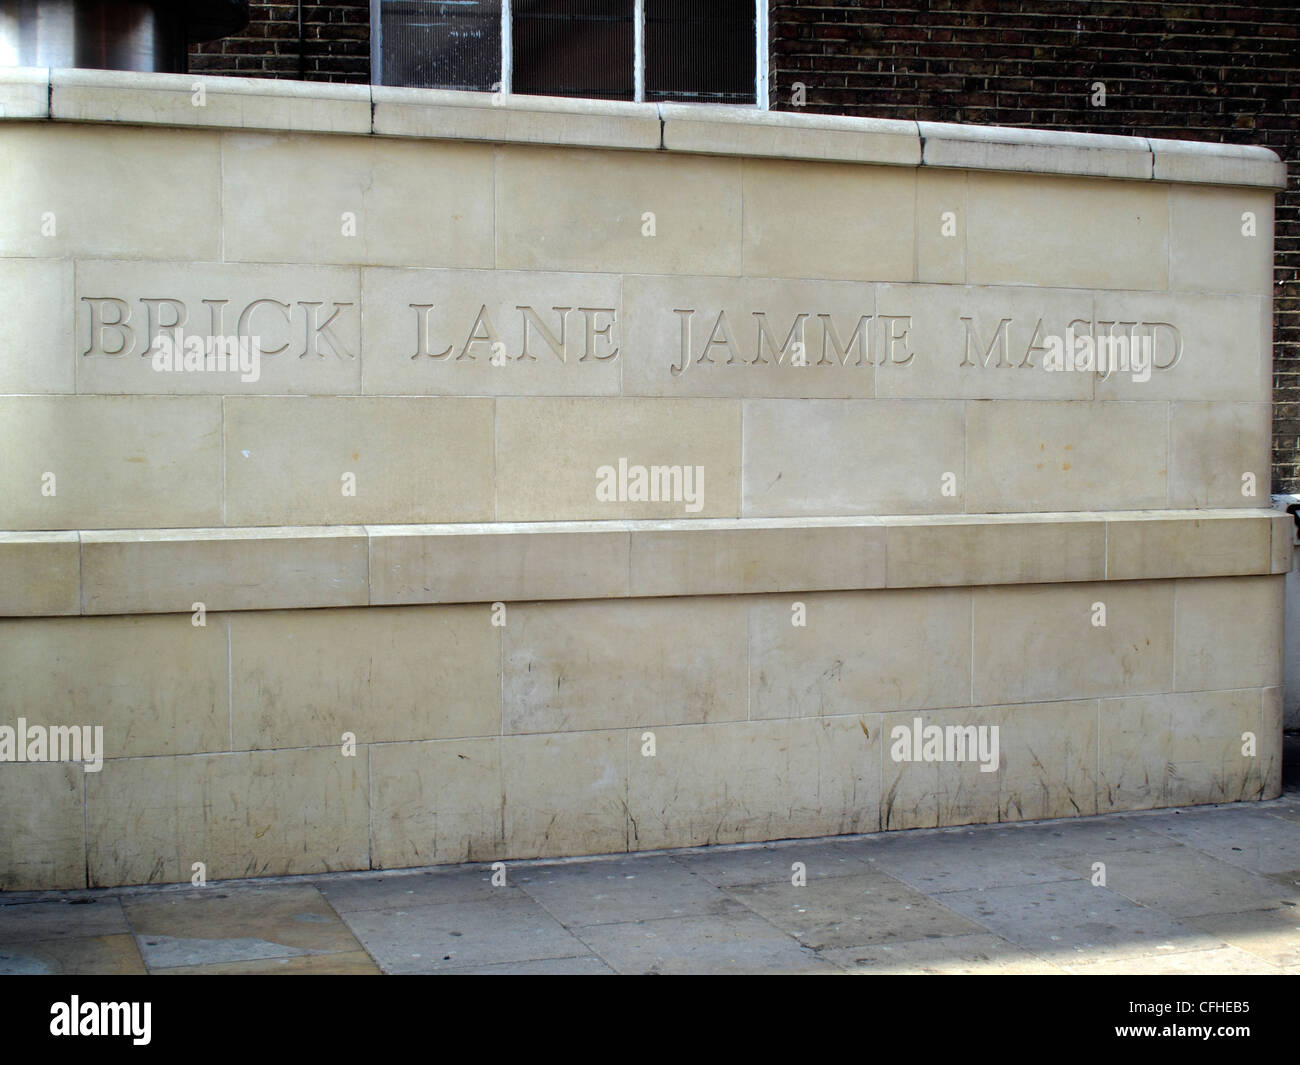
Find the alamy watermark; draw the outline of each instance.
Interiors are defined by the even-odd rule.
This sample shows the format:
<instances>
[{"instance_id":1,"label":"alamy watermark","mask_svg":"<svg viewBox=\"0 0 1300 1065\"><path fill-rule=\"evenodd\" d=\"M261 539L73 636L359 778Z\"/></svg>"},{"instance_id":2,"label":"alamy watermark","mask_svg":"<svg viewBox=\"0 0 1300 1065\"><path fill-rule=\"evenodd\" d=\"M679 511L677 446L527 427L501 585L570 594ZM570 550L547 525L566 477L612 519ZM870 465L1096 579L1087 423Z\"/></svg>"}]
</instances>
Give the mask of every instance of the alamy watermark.
<instances>
[{"instance_id":1,"label":"alamy watermark","mask_svg":"<svg viewBox=\"0 0 1300 1065\"><path fill-rule=\"evenodd\" d=\"M173 337L166 333L160 333L149 350L152 369L156 372L181 373L239 373L241 382L252 383L259 380L262 354L260 337L243 335L204 337L193 335Z\"/></svg>"},{"instance_id":2,"label":"alamy watermark","mask_svg":"<svg viewBox=\"0 0 1300 1065\"><path fill-rule=\"evenodd\" d=\"M891 758L896 762L980 762L980 772L996 772L1000 765L999 742L999 725L932 725L924 726L921 717L915 717L911 726L899 725L891 729L890 737L893 742L890 750Z\"/></svg>"},{"instance_id":3,"label":"alamy watermark","mask_svg":"<svg viewBox=\"0 0 1300 1065\"><path fill-rule=\"evenodd\" d=\"M617 466L603 465L596 469L596 499L600 502L668 502L683 503L686 513L697 513L702 510L704 503L704 466L629 465L627 457L619 457Z\"/></svg>"},{"instance_id":4,"label":"alamy watermark","mask_svg":"<svg viewBox=\"0 0 1300 1065\"><path fill-rule=\"evenodd\" d=\"M1065 338L1051 334L1044 338L1045 355L1042 364L1045 371L1093 372L1104 378L1109 377L1113 372L1130 373L1134 382L1145 382L1150 379L1153 365L1153 338L1150 333L1141 336L1105 335L1097 339L1088 333L1076 335L1072 329L1067 329Z\"/></svg>"},{"instance_id":5,"label":"alamy watermark","mask_svg":"<svg viewBox=\"0 0 1300 1065\"><path fill-rule=\"evenodd\" d=\"M18 717L16 726L0 725L0 762L83 762L86 773L99 772L102 768L104 747L103 742L103 726L75 725L28 725L26 718Z\"/></svg>"}]
</instances>

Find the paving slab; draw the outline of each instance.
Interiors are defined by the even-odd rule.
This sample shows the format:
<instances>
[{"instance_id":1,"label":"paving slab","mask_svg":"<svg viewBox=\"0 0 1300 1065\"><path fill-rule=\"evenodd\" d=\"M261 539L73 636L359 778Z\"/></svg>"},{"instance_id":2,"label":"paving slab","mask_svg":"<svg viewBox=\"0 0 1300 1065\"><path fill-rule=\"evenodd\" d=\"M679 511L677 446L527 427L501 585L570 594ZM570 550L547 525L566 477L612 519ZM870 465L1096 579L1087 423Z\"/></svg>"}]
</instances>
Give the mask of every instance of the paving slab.
<instances>
[{"instance_id":1,"label":"paving slab","mask_svg":"<svg viewBox=\"0 0 1300 1065\"><path fill-rule=\"evenodd\" d=\"M323 975L381 975L381 970L364 950L325 954L311 954L219 963L157 968L153 969L154 975L293 975L300 974Z\"/></svg>"},{"instance_id":2,"label":"paving slab","mask_svg":"<svg viewBox=\"0 0 1300 1065\"><path fill-rule=\"evenodd\" d=\"M215 886L158 898L135 896L124 899L123 909L147 965L152 969L205 964L223 964L316 953L340 953L358 950L359 945L346 926L316 889L308 883L294 886L242 887L224 890Z\"/></svg>"},{"instance_id":3,"label":"paving slab","mask_svg":"<svg viewBox=\"0 0 1300 1065\"><path fill-rule=\"evenodd\" d=\"M483 965L582 956L592 953L587 944L568 931L535 900L525 897L475 901L451 906L430 906L348 911L342 915L355 936L386 973L416 973Z\"/></svg>"},{"instance_id":4,"label":"paving slab","mask_svg":"<svg viewBox=\"0 0 1300 1065\"><path fill-rule=\"evenodd\" d=\"M147 972L133 937L129 933L103 936L67 936L55 939L17 942L0 947L0 975L141 975Z\"/></svg>"},{"instance_id":5,"label":"paving slab","mask_svg":"<svg viewBox=\"0 0 1300 1065\"><path fill-rule=\"evenodd\" d=\"M504 898L523 898L523 893L507 865L506 884L493 886L491 867L475 865L467 867L449 867L431 870L399 870L378 875L366 874L342 875L313 881L314 885L338 913L371 909L406 908L428 905L444 905Z\"/></svg>"},{"instance_id":6,"label":"paving slab","mask_svg":"<svg viewBox=\"0 0 1300 1065\"><path fill-rule=\"evenodd\" d=\"M1104 887L1093 887L1089 881L1076 880L1028 886L944 894L944 904L993 932L1030 951L1056 963L1086 953L1097 959L1133 957L1222 946L1223 942L1154 909L1141 906Z\"/></svg>"},{"instance_id":7,"label":"paving slab","mask_svg":"<svg viewBox=\"0 0 1300 1065\"><path fill-rule=\"evenodd\" d=\"M1279 872L1300 868L1300 822L1276 815L1276 808L1225 807L1206 809L1183 810L1150 820L1151 828L1187 846L1194 847L1218 858L1257 872Z\"/></svg>"},{"instance_id":8,"label":"paving slab","mask_svg":"<svg viewBox=\"0 0 1300 1065\"><path fill-rule=\"evenodd\" d=\"M979 933L825 950L820 954L850 973L869 975L916 975L933 974L956 975L994 974L1002 975L1037 974L1063 975L1065 970L995 935Z\"/></svg>"},{"instance_id":9,"label":"paving slab","mask_svg":"<svg viewBox=\"0 0 1300 1065\"><path fill-rule=\"evenodd\" d=\"M736 904L720 912L706 915L592 926L583 931L593 950L620 974L664 974L716 973L739 974L834 974L841 970L746 908Z\"/></svg>"},{"instance_id":10,"label":"paving slab","mask_svg":"<svg viewBox=\"0 0 1300 1065\"><path fill-rule=\"evenodd\" d=\"M1077 878L1090 882L1093 865L1099 862L1105 866L1106 887L1130 900L1179 918L1237 910L1272 909L1284 904L1300 905L1300 886L1257 874L1189 847L1180 846L1152 851L1102 852L1074 858L1058 858L1060 865L1074 873Z\"/></svg>"},{"instance_id":11,"label":"paving slab","mask_svg":"<svg viewBox=\"0 0 1300 1065\"><path fill-rule=\"evenodd\" d=\"M917 839L882 839L844 845L844 849L858 856L868 868L887 874L927 894L1013 886L1066 879L1073 875L1048 858L1029 853L1024 840L1017 838L1008 840L993 836L968 837L929 834Z\"/></svg>"},{"instance_id":12,"label":"paving slab","mask_svg":"<svg viewBox=\"0 0 1300 1065\"><path fill-rule=\"evenodd\" d=\"M615 971L594 954L580 957L545 959L441 970L436 971L446 975L616 975Z\"/></svg>"},{"instance_id":13,"label":"paving slab","mask_svg":"<svg viewBox=\"0 0 1300 1065\"><path fill-rule=\"evenodd\" d=\"M864 871L863 865L851 849L838 842L813 840L735 849L702 848L695 851L675 853L672 858L686 869L719 886L738 884L789 883L793 875L792 866L797 862L803 863L807 879L858 874Z\"/></svg>"},{"instance_id":14,"label":"paving slab","mask_svg":"<svg viewBox=\"0 0 1300 1065\"><path fill-rule=\"evenodd\" d=\"M515 882L568 928L716 912L726 907L729 900L722 890L668 857L650 857L613 861L537 866L518 871Z\"/></svg>"},{"instance_id":15,"label":"paving slab","mask_svg":"<svg viewBox=\"0 0 1300 1065\"><path fill-rule=\"evenodd\" d=\"M1185 923L1273 965L1284 967L1300 967L1300 907L1282 907L1277 909L1215 914L1189 918Z\"/></svg>"},{"instance_id":16,"label":"paving slab","mask_svg":"<svg viewBox=\"0 0 1300 1065\"><path fill-rule=\"evenodd\" d=\"M0 901L0 944L51 939L109 935L130 932L118 898L96 898L76 895L69 899Z\"/></svg>"},{"instance_id":17,"label":"paving slab","mask_svg":"<svg viewBox=\"0 0 1300 1065\"><path fill-rule=\"evenodd\" d=\"M1195 951L1177 952L1134 958L1113 958L1087 962L1078 962L1065 966L1069 973L1079 975L1283 975L1282 969L1238 948L1229 946Z\"/></svg>"},{"instance_id":18,"label":"paving slab","mask_svg":"<svg viewBox=\"0 0 1300 1065\"><path fill-rule=\"evenodd\" d=\"M981 931L980 926L903 883L879 872L868 871L852 876L828 877L797 888L789 883L736 886L728 889L737 900L813 949L848 947L893 940L904 940L961 935Z\"/></svg>"}]
</instances>

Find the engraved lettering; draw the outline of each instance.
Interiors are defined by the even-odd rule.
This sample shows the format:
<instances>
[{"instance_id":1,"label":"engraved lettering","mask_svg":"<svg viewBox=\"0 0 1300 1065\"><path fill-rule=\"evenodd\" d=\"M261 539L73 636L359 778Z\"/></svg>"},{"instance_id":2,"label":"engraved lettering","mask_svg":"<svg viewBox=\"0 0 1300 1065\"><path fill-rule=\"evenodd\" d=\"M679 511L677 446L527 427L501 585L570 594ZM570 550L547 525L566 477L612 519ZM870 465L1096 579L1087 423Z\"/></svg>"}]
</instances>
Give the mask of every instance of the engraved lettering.
<instances>
[{"instance_id":1,"label":"engraved lettering","mask_svg":"<svg viewBox=\"0 0 1300 1065\"><path fill-rule=\"evenodd\" d=\"M532 327L537 330L553 353L563 362L567 362L567 348L566 337L567 313L573 308L553 306L552 310L559 313L559 335L558 339L540 319L531 306L517 305L516 309L523 314L523 347L519 359L528 359L536 362L536 357L531 353L529 343ZM588 352L592 348L589 341Z\"/></svg>"},{"instance_id":2,"label":"engraved lettering","mask_svg":"<svg viewBox=\"0 0 1300 1065\"><path fill-rule=\"evenodd\" d=\"M346 307L353 307L352 303L333 303L334 310L323 324L319 320L319 308L323 305L322 301L298 301L298 306L312 309L305 314L304 349L298 358L303 358L310 354L316 354L324 359L325 353L320 347L320 343L323 339L331 346L333 353L341 358L354 358L330 327Z\"/></svg>"},{"instance_id":3,"label":"engraved lettering","mask_svg":"<svg viewBox=\"0 0 1300 1065\"><path fill-rule=\"evenodd\" d=\"M412 360L418 359L423 355L438 360L446 359L452 351L452 345L448 345L446 349L439 353L432 352L429 347L430 317L433 305L408 304L409 307L417 312L417 341L416 352L411 356Z\"/></svg>"},{"instance_id":4,"label":"engraved lettering","mask_svg":"<svg viewBox=\"0 0 1300 1065\"><path fill-rule=\"evenodd\" d=\"M870 365L869 342L869 324L874 316L864 315L860 317L847 343L842 344L829 314L818 313L817 317L823 322L823 337L821 355L817 365L834 365L834 359L826 359L826 351L828 343L839 358L841 366L847 365L848 355L856 342L858 348L858 359L855 365L860 366L864 364L864 358Z\"/></svg>"},{"instance_id":5,"label":"engraved lettering","mask_svg":"<svg viewBox=\"0 0 1300 1065\"><path fill-rule=\"evenodd\" d=\"M499 342L499 337L492 323L487 311L486 305L481 305L464 345L457 357L457 361L465 359L476 360L476 356L469 353L469 349L472 344L482 342L491 345ZM483 332L478 332L482 326Z\"/></svg>"},{"instance_id":6,"label":"engraved lettering","mask_svg":"<svg viewBox=\"0 0 1300 1065\"><path fill-rule=\"evenodd\" d=\"M798 336L798 342L803 344L804 338L803 321L809 317L808 313L798 313L784 341L778 350L774 339L768 330L765 312L755 310L751 315L756 319L758 330L755 358L750 365L767 364L767 360L763 358L763 347L765 342L774 355L777 366L781 365L792 344L796 342L796 332Z\"/></svg>"},{"instance_id":7,"label":"engraved lettering","mask_svg":"<svg viewBox=\"0 0 1300 1065\"><path fill-rule=\"evenodd\" d=\"M992 339L984 349L984 353L981 357L981 365L986 369L995 346L1001 341L1001 349L998 356L997 366L1010 365L1007 328L1013 319L1002 317ZM977 352L981 349L971 317L962 316L960 320L965 324L965 348L960 366L976 365L970 358L971 347L973 343Z\"/></svg>"},{"instance_id":8,"label":"engraved lettering","mask_svg":"<svg viewBox=\"0 0 1300 1065\"><path fill-rule=\"evenodd\" d=\"M103 355L115 358L124 355L134 346L135 332L128 323L130 319L130 309L125 301L112 297L82 297L82 301L89 303L90 319L90 345L82 356ZM109 329L117 330L118 342L115 347L109 347L106 334ZM116 311L115 319L109 321L104 315L104 309L110 307Z\"/></svg>"},{"instance_id":9,"label":"engraved lettering","mask_svg":"<svg viewBox=\"0 0 1300 1065\"><path fill-rule=\"evenodd\" d=\"M616 323L616 309L600 307L578 307L578 311L584 315L584 331L585 345L584 352L579 361L584 362L590 358L601 362L610 360L618 356L619 348L615 346L612 331ZM595 353L595 342L597 337L601 337L611 346L611 350L602 356ZM610 321L602 327L598 327L598 314L610 314Z\"/></svg>"},{"instance_id":10,"label":"engraved lettering","mask_svg":"<svg viewBox=\"0 0 1300 1065\"><path fill-rule=\"evenodd\" d=\"M286 323L291 324L290 312L291 308L289 304L268 298L252 300L239 315L236 333L241 336L253 335L249 327L253 312L259 307L265 305L274 305L282 310ZM266 356L281 353L290 346L287 341L276 349L262 348L262 354ZM268 335L265 331L259 331L257 335L262 336Z\"/></svg>"},{"instance_id":11,"label":"engraved lettering","mask_svg":"<svg viewBox=\"0 0 1300 1065\"><path fill-rule=\"evenodd\" d=\"M669 371L672 376L679 376L689 367L691 360L691 326L693 317L695 313L694 309L676 309L672 312L680 317L680 332L681 344L680 365L670 365Z\"/></svg>"}]
</instances>

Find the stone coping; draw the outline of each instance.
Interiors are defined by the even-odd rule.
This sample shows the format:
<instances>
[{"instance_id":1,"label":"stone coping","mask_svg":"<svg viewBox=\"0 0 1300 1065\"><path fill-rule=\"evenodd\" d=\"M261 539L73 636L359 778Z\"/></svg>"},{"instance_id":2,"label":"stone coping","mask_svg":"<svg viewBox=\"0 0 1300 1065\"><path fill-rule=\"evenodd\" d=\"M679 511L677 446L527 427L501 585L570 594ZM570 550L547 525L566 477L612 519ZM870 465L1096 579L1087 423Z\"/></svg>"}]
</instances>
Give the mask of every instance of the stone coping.
<instances>
[{"instance_id":1,"label":"stone coping","mask_svg":"<svg viewBox=\"0 0 1300 1065\"><path fill-rule=\"evenodd\" d=\"M1064 132L767 111L708 105L634 103L276 80L72 69L12 68L0 70L0 120L45 119L211 128L374 135L624 149L1020 172L1285 189L1286 167L1274 152L1262 147Z\"/></svg>"},{"instance_id":2,"label":"stone coping","mask_svg":"<svg viewBox=\"0 0 1300 1065\"><path fill-rule=\"evenodd\" d=\"M1279 574L1290 569L1292 518L1273 510L1251 509L830 518L627 521L38 532L0 532L0 616L51 616L189 612L199 602L212 611L800 592Z\"/></svg>"}]
</instances>

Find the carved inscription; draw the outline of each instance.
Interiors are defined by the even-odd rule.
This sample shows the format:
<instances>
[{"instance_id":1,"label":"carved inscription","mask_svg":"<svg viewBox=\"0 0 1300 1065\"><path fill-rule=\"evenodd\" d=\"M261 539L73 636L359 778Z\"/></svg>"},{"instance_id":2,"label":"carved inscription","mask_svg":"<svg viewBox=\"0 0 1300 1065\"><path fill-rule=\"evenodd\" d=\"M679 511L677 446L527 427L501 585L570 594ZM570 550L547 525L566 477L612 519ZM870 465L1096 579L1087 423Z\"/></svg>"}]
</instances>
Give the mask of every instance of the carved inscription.
<instances>
[{"instance_id":1,"label":"carved inscription","mask_svg":"<svg viewBox=\"0 0 1300 1065\"><path fill-rule=\"evenodd\" d=\"M777 314L766 309L664 307L653 328L669 331L663 341L676 357L661 368L673 379L723 368L766 367L792 373L935 365L944 360L975 373L1004 370L1080 369L1104 371L1107 352L1145 353L1146 365L1157 372L1172 369L1182 358L1185 340L1176 325L1164 320L1113 321L1081 319L1050 322L1041 317L999 317L945 313L941 351L916 348L917 324L912 315L828 313L814 306ZM79 300L87 338L83 357L118 358L149 355L162 335L176 341L190 333L212 337L259 337L262 357L357 359L349 339L359 335L359 307L351 300L258 298L236 301L217 297L188 302L168 297L82 296ZM637 350L637 337L621 335L624 323L618 307L573 299L552 305L486 302L451 308L430 302L410 302L392 313L407 316L409 344L403 352L383 350L372 357L398 357L417 364L465 365L483 360L495 365L539 363L600 364L615 362L626 349Z\"/></svg>"},{"instance_id":2,"label":"carved inscription","mask_svg":"<svg viewBox=\"0 0 1300 1065\"><path fill-rule=\"evenodd\" d=\"M216 338L232 337L244 338L259 337L262 358L276 356L354 359L358 356L340 336L340 327L358 312L354 303L309 298L290 302L264 296L236 306L228 299L200 299L201 307L192 307L179 298L141 297L132 302L116 297L81 297L80 302L88 319L88 344L83 357L149 356L158 338L163 335L180 344L186 332Z\"/></svg>"},{"instance_id":3,"label":"carved inscription","mask_svg":"<svg viewBox=\"0 0 1300 1065\"><path fill-rule=\"evenodd\" d=\"M569 362L572 355L576 362L604 362L616 359L620 351L614 332L617 321L617 308L589 306L556 306L549 308L550 323L533 306L515 305L510 313L519 316L515 323L522 340L512 353L495 323L502 311L491 312L486 304L480 305L472 320L467 317L468 329L458 335L434 337L431 319L436 305L413 303L408 305L415 314L415 352L410 357L413 361L425 358L441 361L475 360L481 355L495 361L538 361L537 351L542 350L563 363ZM576 317L577 328L571 328Z\"/></svg>"}]
</instances>

